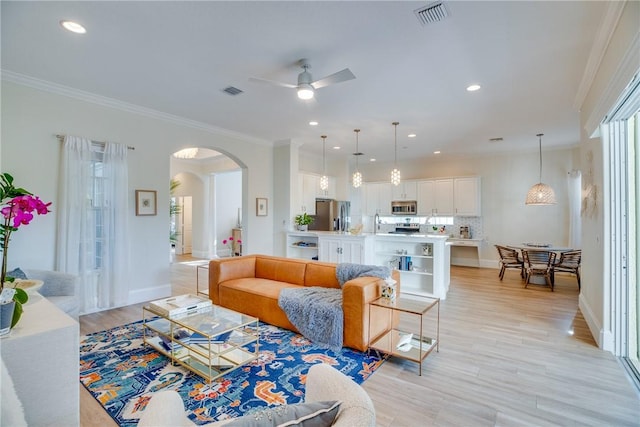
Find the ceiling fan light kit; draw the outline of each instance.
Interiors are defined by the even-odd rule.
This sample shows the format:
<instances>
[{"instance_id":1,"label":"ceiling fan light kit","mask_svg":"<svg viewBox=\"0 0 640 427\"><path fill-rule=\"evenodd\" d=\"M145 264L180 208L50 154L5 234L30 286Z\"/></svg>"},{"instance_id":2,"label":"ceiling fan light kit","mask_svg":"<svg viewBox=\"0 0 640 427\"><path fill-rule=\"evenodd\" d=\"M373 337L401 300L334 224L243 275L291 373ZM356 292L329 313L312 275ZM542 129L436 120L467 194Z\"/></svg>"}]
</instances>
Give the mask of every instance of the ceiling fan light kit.
<instances>
[{"instance_id":1,"label":"ceiling fan light kit","mask_svg":"<svg viewBox=\"0 0 640 427\"><path fill-rule=\"evenodd\" d=\"M303 70L298 76L298 80L296 85L259 78L250 78L250 80L289 88L295 88L299 99L306 100L312 99L315 95L315 90L334 84L350 80L355 79L355 75L347 68L322 78L314 81L311 73L308 70L312 67L305 58L298 61Z\"/></svg>"},{"instance_id":2,"label":"ceiling fan light kit","mask_svg":"<svg viewBox=\"0 0 640 427\"><path fill-rule=\"evenodd\" d=\"M397 126L400 122L393 122L392 124L394 127L394 168L391 173L391 183L396 186L400 185L401 179L401 175L399 170L397 167Z\"/></svg>"},{"instance_id":3,"label":"ceiling fan light kit","mask_svg":"<svg viewBox=\"0 0 640 427\"><path fill-rule=\"evenodd\" d=\"M539 137L539 182L531 187L527 194L525 205L551 205L556 204L555 192L552 187L546 184L542 183L541 175L542 171L541 139L544 134L540 133L540 134L535 135Z\"/></svg>"}]
</instances>

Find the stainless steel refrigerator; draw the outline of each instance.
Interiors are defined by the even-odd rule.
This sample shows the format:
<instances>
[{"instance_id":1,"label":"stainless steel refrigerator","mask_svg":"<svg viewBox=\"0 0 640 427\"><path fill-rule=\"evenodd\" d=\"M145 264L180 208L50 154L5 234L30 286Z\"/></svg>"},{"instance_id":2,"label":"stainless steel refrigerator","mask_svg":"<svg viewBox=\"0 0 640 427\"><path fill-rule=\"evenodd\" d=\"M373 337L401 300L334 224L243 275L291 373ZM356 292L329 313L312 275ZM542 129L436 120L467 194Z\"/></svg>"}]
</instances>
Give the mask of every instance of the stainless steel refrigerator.
<instances>
[{"instance_id":1,"label":"stainless steel refrigerator","mask_svg":"<svg viewBox=\"0 0 640 427\"><path fill-rule=\"evenodd\" d=\"M310 230L326 231L348 231L350 227L350 201L339 201L331 199L316 199L316 212L314 221L309 227Z\"/></svg>"}]
</instances>

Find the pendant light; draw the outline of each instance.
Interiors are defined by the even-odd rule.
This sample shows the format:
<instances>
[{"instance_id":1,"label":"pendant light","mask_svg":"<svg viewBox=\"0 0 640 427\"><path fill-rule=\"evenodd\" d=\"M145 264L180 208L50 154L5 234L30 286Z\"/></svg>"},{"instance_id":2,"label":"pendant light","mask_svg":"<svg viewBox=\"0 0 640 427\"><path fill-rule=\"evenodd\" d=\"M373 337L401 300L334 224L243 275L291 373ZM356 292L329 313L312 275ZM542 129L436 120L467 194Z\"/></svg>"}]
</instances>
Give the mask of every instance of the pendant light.
<instances>
[{"instance_id":1,"label":"pendant light","mask_svg":"<svg viewBox=\"0 0 640 427\"><path fill-rule=\"evenodd\" d=\"M362 175L359 171L359 165L358 158L363 154L359 150L359 141L358 136L361 129L354 129L356 136L356 151L353 153L355 157L356 161L356 165L355 170L352 177L352 184L354 188L359 188L362 184Z\"/></svg>"},{"instance_id":2,"label":"pendant light","mask_svg":"<svg viewBox=\"0 0 640 427\"><path fill-rule=\"evenodd\" d=\"M393 122L392 124L394 127L394 168L391 173L391 183L396 186L400 185L401 180L401 176L400 172L397 167L397 126L400 122Z\"/></svg>"},{"instance_id":3,"label":"pendant light","mask_svg":"<svg viewBox=\"0 0 640 427\"><path fill-rule=\"evenodd\" d=\"M533 185L529 191L528 191L525 203L527 205L549 205L556 204L556 200L554 190L549 185L541 183L542 165L541 139L544 134L540 133L540 134L535 135L539 137L539 183Z\"/></svg>"},{"instance_id":4,"label":"pendant light","mask_svg":"<svg viewBox=\"0 0 640 427\"><path fill-rule=\"evenodd\" d=\"M322 135L321 137L323 141L323 174L321 178L320 179L320 187L323 191L327 190L329 185L328 180L328 178L326 174L326 140L327 136L326 135Z\"/></svg>"}]
</instances>

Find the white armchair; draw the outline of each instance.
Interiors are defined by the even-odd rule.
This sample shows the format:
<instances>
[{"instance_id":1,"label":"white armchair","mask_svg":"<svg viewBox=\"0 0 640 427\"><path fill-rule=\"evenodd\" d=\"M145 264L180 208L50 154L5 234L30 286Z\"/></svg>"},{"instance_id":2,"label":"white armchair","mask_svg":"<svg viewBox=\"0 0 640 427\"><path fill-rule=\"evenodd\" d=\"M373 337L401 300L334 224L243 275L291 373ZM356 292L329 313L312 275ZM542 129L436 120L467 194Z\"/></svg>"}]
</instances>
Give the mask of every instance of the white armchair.
<instances>
[{"instance_id":1,"label":"white armchair","mask_svg":"<svg viewBox=\"0 0 640 427\"><path fill-rule=\"evenodd\" d=\"M366 427L375 426L375 410L372 401L364 389L348 377L329 365L325 364L316 364L309 369L306 386L305 402L341 401L339 412L332 425L338 427ZM154 395L143 413L137 427L189 427L196 425L186 417L182 401L178 393L174 391L161 391ZM219 427L235 420L231 419L208 424L204 427Z\"/></svg>"}]
</instances>

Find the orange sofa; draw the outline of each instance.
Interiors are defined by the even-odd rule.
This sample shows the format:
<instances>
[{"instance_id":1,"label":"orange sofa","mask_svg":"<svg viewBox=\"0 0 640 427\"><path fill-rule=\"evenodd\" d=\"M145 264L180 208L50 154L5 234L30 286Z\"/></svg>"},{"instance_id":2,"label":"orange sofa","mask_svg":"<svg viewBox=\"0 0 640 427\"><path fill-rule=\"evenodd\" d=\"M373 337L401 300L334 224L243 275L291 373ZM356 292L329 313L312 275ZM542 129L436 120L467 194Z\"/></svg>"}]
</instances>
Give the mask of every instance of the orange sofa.
<instances>
[{"instance_id":1,"label":"orange sofa","mask_svg":"<svg viewBox=\"0 0 640 427\"><path fill-rule=\"evenodd\" d=\"M260 255L251 255L210 260L209 266L209 296L214 304L256 317L267 323L298 332L278 304L278 297L281 289L289 287L312 286L319 286L331 288L340 288L336 275L336 264ZM359 277L346 282L342 287L344 323L343 334L343 346L365 351L369 346L369 302L381 296L381 286L385 280L375 277ZM389 327L387 316L371 320L371 334L374 338ZM394 271L392 277L397 281L396 292L400 292L399 273Z\"/></svg>"}]
</instances>

